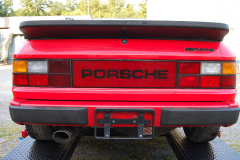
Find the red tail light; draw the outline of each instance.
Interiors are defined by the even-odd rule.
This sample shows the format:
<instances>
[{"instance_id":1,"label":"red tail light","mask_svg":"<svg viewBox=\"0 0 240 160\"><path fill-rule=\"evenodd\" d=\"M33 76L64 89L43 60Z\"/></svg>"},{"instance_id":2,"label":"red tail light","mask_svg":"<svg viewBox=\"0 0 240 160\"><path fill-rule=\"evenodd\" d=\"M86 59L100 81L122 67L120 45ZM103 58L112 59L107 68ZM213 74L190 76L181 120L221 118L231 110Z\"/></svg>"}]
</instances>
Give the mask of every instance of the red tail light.
<instances>
[{"instance_id":1,"label":"red tail light","mask_svg":"<svg viewBox=\"0 0 240 160\"><path fill-rule=\"evenodd\" d=\"M31 74L33 75L29 75L29 86L48 86L49 85L48 82L48 75L37 75Z\"/></svg>"},{"instance_id":2,"label":"red tail light","mask_svg":"<svg viewBox=\"0 0 240 160\"><path fill-rule=\"evenodd\" d=\"M31 60L27 61L25 60L24 62L25 66L21 65L19 66L21 67L25 67L26 73L18 72L18 70L22 71L24 69L17 69L20 67L15 65L15 67L13 71L13 85L20 86L44 87L48 86L51 87L71 87L70 62L70 60L64 60L60 61L58 60L54 61L54 60L49 61L45 60L36 60L38 61ZM21 62L23 61L21 60L15 60Z\"/></svg>"},{"instance_id":3,"label":"red tail light","mask_svg":"<svg viewBox=\"0 0 240 160\"><path fill-rule=\"evenodd\" d=\"M236 67L235 62L227 62L209 61L203 62L179 62L178 88L235 88L236 86L236 72L234 67L235 65Z\"/></svg>"},{"instance_id":4,"label":"red tail light","mask_svg":"<svg viewBox=\"0 0 240 160\"><path fill-rule=\"evenodd\" d=\"M236 76L222 76L221 83L221 87L225 87L223 88L227 87L226 88L236 87Z\"/></svg>"},{"instance_id":5,"label":"red tail light","mask_svg":"<svg viewBox=\"0 0 240 160\"><path fill-rule=\"evenodd\" d=\"M196 62L180 62L179 65L179 74L199 74L200 72L200 63Z\"/></svg>"},{"instance_id":6,"label":"red tail light","mask_svg":"<svg viewBox=\"0 0 240 160\"><path fill-rule=\"evenodd\" d=\"M219 88L220 86L220 76L201 76L201 82L200 87L203 88Z\"/></svg>"},{"instance_id":7,"label":"red tail light","mask_svg":"<svg viewBox=\"0 0 240 160\"><path fill-rule=\"evenodd\" d=\"M27 76L29 75L26 74L14 74L13 77L13 85L27 86L28 84L28 80Z\"/></svg>"},{"instance_id":8,"label":"red tail light","mask_svg":"<svg viewBox=\"0 0 240 160\"><path fill-rule=\"evenodd\" d=\"M199 76L180 76L179 78L179 82L178 84L179 88L198 88L199 86Z\"/></svg>"},{"instance_id":9,"label":"red tail light","mask_svg":"<svg viewBox=\"0 0 240 160\"><path fill-rule=\"evenodd\" d=\"M49 73L70 73L70 61L50 61L48 62L49 64Z\"/></svg>"},{"instance_id":10,"label":"red tail light","mask_svg":"<svg viewBox=\"0 0 240 160\"><path fill-rule=\"evenodd\" d=\"M51 75L50 74L49 79L50 86L61 87L71 87L71 80L70 75Z\"/></svg>"}]
</instances>

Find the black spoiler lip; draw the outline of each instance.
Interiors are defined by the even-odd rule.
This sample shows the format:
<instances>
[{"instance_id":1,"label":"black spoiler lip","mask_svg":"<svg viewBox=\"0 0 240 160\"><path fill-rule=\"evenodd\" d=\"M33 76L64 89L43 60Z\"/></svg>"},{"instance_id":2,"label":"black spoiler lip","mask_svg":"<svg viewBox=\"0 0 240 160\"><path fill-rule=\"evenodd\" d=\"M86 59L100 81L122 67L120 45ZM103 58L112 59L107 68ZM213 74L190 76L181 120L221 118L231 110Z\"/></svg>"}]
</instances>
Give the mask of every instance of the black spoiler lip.
<instances>
[{"instance_id":1,"label":"black spoiler lip","mask_svg":"<svg viewBox=\"0 0 240 160\"><path fill-rule=\"evenodd\" d=\"M205 22L176 21L161 21L139 20L43 20L39 21L25 21L20 23L20 30L23 32L25 39L49 39L90 38L122 38L145 39L182 39L189 40L212 41L222 41L224 37L229 31L229 26L223 23ZM82 35L81 32L92 32L92 34L86 35L87 34ZM150 30L154 28L157 34L152 33ZM70 34L68 35L60 33L66 31ZM128 33L129 29L130 31L135 29L134 33ZM102 30L98 31L98 27L102 27ZM78 35L74 34L75 31ZM50 29L53 27L55 29ZM39 32L40 28L42 30ZM115 33L115 35L110 35L113 34Z\"/></svg>"}]
</instances>

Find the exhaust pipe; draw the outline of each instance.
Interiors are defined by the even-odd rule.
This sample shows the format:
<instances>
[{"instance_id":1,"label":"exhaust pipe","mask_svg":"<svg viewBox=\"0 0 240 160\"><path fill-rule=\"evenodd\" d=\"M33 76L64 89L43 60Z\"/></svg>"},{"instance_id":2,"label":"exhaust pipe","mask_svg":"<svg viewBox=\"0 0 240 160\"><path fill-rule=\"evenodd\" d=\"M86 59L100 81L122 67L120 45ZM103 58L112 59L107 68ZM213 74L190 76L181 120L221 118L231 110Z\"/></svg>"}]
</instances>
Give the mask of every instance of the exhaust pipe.
<instances>
[{"instance_id":1,"label":"exhaust pipe","mask_svg":"<svg viewBox=\"0 0 240 160\"><path fill-rule=\"evenodd\" d=\"M56 131L53 133L53 137L54 141L58 142L59 143L65 143L69 141L72 137L73 135L73 131L68 129L63 129L61 130Z\"/></svg>"}]
</instances>

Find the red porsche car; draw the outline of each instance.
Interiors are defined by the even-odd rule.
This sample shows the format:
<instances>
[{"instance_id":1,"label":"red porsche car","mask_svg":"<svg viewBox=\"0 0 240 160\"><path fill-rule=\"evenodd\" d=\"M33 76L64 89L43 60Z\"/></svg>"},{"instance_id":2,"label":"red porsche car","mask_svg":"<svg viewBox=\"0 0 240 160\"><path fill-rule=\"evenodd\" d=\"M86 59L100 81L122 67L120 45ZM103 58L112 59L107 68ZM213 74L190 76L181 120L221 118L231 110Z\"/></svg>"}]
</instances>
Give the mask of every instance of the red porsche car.
<instances>
[{"instance_id":1,"label":"red porsche car","mask_svg":"<svg viewBox=\"0 0 240 160\"><path fill-rule=\"evenodd\" d=\"M237 122L240 110L239 105L235 102L236 90L236 60L234 54L221 42L229 30L228 25L221 23L197 22L166 21L128 20L56 20L52 21L25 21L20 24L20 29L27 40L14 56L13 67L13 99L9 107L12 120L18 124L25 125L28 133L33 138L39 140L54 140L58 142L67 142L72 136L82 134L89 134L98 139L148 139L165 134L177 127L182 127L188 139L193 142L205 142L213 140L217 135L221 126L225 127L230 126Z\"/></svg>"}]
</instances>

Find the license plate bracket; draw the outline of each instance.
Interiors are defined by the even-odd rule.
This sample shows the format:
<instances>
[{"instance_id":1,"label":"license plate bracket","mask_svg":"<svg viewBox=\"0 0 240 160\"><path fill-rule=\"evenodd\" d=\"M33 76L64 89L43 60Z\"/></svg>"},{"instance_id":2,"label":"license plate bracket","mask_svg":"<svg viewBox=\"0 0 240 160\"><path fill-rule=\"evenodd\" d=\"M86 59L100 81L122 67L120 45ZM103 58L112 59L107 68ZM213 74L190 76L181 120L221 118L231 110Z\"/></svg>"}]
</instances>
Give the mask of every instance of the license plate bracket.
<instances>
[{"instance_id":1,"label":"license plate bracket","mask_svg":"<svg viewBox=\"0 0 240 160\"><path fill-rule=\"evenodd\" d=\"M94 137L97 139L152 139L154 136L154 127L155 115L155 111L152 109L122 109L96 108L95 110L94 131ZM111 124L112 125L116 125L117 124L128 124L137 125L138 131L138 136L129 138L124 137L118 138L120 137L111 137L110 134L110 128L112 128ZM111 118L111 112L137 112L138 114L138 118L126 119L121 119ZM149 125L152 124L152 136L144 136L144 125ZM97 128L98 128L97 124L104 125L104 136L100 137L101 136L97 136ZM151 119L144 119L144 114L147 113L152 113L152 122L151 124ZM102 119L97 119L97 113L99 112L104 112L104 118Z\"/></svg>"}]
</instances>

